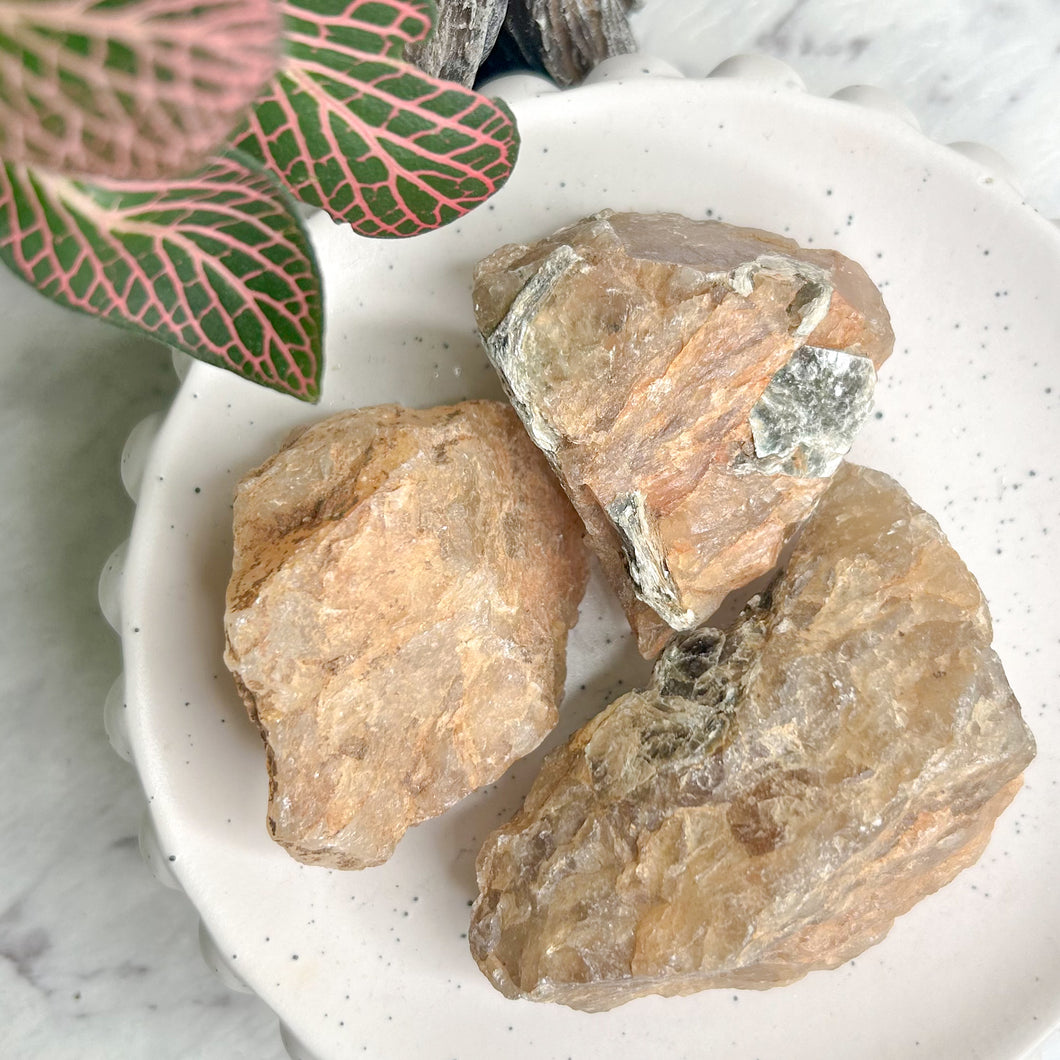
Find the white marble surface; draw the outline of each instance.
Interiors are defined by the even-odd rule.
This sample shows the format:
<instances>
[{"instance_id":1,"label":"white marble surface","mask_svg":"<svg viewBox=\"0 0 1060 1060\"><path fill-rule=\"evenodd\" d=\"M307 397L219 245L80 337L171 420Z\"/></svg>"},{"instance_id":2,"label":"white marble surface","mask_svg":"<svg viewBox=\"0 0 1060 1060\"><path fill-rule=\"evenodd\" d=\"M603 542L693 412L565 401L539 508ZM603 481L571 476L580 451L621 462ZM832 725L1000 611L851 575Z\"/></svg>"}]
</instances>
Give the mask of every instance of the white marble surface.
<instances>
[{"instance_id":1,"label":"white marble surface","mask_svg":"<svg viewBox=\"0 0 1060 1060\"><path fill-rule=\"evenodd\" d=\"M1004 155L1016 167L1026 199L1047 217L1060 217L1060 183L1056 170L1060 143L1060 5L1054 0L893 0L883 4L862 0L745 0L741 3L704 3L697 0L649 0L634 22L641 50L663 55L688 75L704 75L731 54L756 51L780 58L796 69L811 92L828 96L848 84L869 84L887 89L913 110L926 134L937 142L980 141Z\"/></svg>"},{"instance_id":2,"label":"white marble surface","mask_svg":"<svg viewBox=\"0 0 1060 1060\"><path fill-rule=\"evenodd\" d=\"M284 1056L271 1014L254 998L228 993L199 960L195 916L179 894L160 888L142 865L135 843L143 802L133 770L113 754L102 728L102 702L121 664L117 640L97 614L95 581L111 549L127 534L132 509L118 482L118 459L127 433L146 412L165 406L176 385L166 355L124 335L57 311L0 273L0 356L5 384L0 401L0 484L3 488L3 601L0 607L0 704L6 737L0 745L0 792L5 810L0 827L0 1056L15 1058L178 1058L278 1060ZM811 91L827 94L853 82L886 86L917 114L926 133L939 141L977 140L997 148L1015 164L1027 199L1047 216L1060 217L1060 3L1055 0L893 0L888 5L849 0L744 0L740 4L697 0L650 0L635 22L642 45L692 75L706 73L730 54L755 51L776 55L796 68ZM1054 1036L1037 1056L1060 1060L1060 1037Z\"/></svg>"}]
</instances>

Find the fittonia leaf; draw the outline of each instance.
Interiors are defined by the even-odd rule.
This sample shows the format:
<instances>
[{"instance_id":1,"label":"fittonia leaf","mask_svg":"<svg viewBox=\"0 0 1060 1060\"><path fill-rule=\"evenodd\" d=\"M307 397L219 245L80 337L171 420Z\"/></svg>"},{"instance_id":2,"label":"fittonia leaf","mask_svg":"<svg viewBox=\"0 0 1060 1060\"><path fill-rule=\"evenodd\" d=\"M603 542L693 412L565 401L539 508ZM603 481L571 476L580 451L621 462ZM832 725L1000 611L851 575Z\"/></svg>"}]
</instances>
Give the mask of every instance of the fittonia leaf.
<instances>
[{"instance_id":1,"label":"fittonia leaf","mask_svg":"<svg viewBox=\"0 0 1060 1060\"><path fill-rule=\"evenodd\" d=\"M364 236L410 236L454 220L493 194L506 180L517 157L518 137L512 116L504 105L454 83L433 79L399 58L406 44L427 35L433 8L426 0L288 0L283 4L287 55L279 74L257 106L239 146L269 164L300 200L326 209L335 219L348 222Z\"/></svg>"},{"instance_id":2,"label":"fittonia leaf","mask_svg":"<svg viewBox=\"0 0 1060 1060\"><path fill-rule=\"evenodd\" d=\"M204 360L305 400L317 399L321 369L322 302L316 264L305 232L279 182L247 158L234 154L213 159L194 177L178 181L88 184L10 164L0 165L0 260L54 301L111 322L140 331Z\"/></svg>"},{"instance_id":3,"label":"fittonia leaf","mask_svg":"<svg viewBox=\"0 0 1060 1060\"><path fill-rule=\"evenodd\" d=\"M9 163L36 165L71 174L143 179L187 172L198 167L227 136L274 72L280 50L280 14L275 0L0 0L0 158Z\"/></svg>"}]
</instances>

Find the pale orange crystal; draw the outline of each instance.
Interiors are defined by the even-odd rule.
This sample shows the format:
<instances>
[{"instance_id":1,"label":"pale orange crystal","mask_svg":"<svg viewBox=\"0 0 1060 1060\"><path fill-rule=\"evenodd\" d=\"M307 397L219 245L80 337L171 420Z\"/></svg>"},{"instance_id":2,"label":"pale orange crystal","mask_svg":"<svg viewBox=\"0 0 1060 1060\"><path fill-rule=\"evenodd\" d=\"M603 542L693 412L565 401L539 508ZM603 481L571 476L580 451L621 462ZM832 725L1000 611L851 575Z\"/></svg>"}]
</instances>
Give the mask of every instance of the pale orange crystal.
<instances>
[{"instance_id":1,"label":"pale orange crystal","mask_svg":"<svg viewBox=\"0 0 1060 1060\"><path fill-rule=\"evenodd\" d=\"M471 402L418 412L389 405L343 413L305 430L239 484L234 508L235 552L226 610L227 662L266 743L270 785L267 823L272 836L299 860L346 869L385 861L407 827L441 812L533 749L555 724L564 681L566 640L588 577L582 525L513 412L498 402Z\"/></svg>"},{"instance_id":2,"label":"pale orange crystal","mask_svg":"<svg viewBox=\"0 0 1060 1060\"><path fill-rule=\"evenodd\" d=\"M996 818L1018 789L1035 747L991 642L991 624L980 588L934 522L895 482L875 471L844 464L806 527L785 572L763 598L752 601L728 633L704 629L675 638L656 666L651 688L622 696L547 759L519 814L488 839L478 858L479 889L469 936L473 955L495 986L507 995L601 1011L649 992L675 996L713 987L762 988L789 983L812 970L835 967L884 937L895 918L980 857Z\"/></svg>"},{"instance_id":3,"label":"pale orange crystal","mask_svg":"<svg viewBox=\"0 0 1060 1060\"><path fill-rule=\"evenodd\" d=\"M763 394L801 348L860 367L869 385L893 346L893 334L881 296L861 267L834 251L805 249L778 235L670 214L644 215L602 212L535 244L503 246L476 267L474 293L477 320L487 349L532 437L544 449L586 525L591 543L622 602L644 655L654 658L674 628L687 629L705 621L730 593L772 569L791 531L809 514L870 405L872 388L862 385L857 415L845 414L845 434L831 440L830 462L809 460L800 446L786 459L754 432L752 420L764 409ZM832 386L810 393L809 419L835 412Z\"/></svg>"}]
</instances>

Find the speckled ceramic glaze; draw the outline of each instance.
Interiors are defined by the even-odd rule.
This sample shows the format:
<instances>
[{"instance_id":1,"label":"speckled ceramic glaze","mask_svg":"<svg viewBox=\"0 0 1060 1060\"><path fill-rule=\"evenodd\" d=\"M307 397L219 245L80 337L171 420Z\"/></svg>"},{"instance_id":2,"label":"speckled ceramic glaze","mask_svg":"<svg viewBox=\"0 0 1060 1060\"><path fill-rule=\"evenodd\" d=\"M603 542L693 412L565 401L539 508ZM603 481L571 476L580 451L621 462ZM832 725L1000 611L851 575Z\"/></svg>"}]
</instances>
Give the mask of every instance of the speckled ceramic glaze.
<instances>
[{"instance_id":1,"label":"speckled ceramic glaze","mask_svg":"<svg viewBox=\"0 0 1060 1060\"><path fill-rule=\"evenodd\" d=\"M1023 204L992 159L931 144L883 99L854 91L844 100L812 98L778 70L696 81L672 78L662 66L628 58L599 72L596 84L563 95L526 79L497 87L513 101L524 143L511 183L488 205L450 228L406 243L366 242L318 217L312 232L327 277L328 363L322 406L311 408L196 364L148 453L149 425L128 451L127 481L140 500L128 556L115 555L103 595L124 639L125 699L117 688L108 703L108 731L140 772L150 807L141 841L158 876L183 888L202 919L203 952L229 982L254 990L279 1014L287 1047L297 1057L786 1057L1017 1056L1048 1030L1060 1010L1060 905L1054 897L1060 854L1049 824L1060 809L1059 725L1050 704L1057 677L1060 485L1057 481L1060 339L1054 303L1060 284L1060 233ZM600 1016L503 999L477 971L465 940L477 849L488 832L516 809L545 752L646 672L615 602L596 578L570 641L568 693L560 727L540 751L442 817L410 831L385 867L345 874L294 863L266 834L264 752L222 662L222 615L231 548L230 501L236 479L276 449L290 428L347 407L393 401L420 406L501 393L478 342L469 298L473 263L504 241L529 241L604 207L675 211L776 230L810 246L834 247L862 263L885 293L897 337L895 354L882 371L875 412L851 455L896 477L941 523L985 590L996 621L996 645L1039 744L1039 755L980 863L901 919L885 941L844 967L765 994L714 992L678 999L646 998Z\"/></svg>"}]
</instances>

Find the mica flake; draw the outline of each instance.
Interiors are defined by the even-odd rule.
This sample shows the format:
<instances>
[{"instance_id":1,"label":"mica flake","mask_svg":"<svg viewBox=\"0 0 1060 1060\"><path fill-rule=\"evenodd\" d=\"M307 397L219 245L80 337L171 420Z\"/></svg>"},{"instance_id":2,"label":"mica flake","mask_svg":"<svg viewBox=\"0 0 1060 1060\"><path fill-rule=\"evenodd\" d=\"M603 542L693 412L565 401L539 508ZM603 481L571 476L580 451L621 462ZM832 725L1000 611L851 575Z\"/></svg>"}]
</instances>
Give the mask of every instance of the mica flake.
<instances>
[{"instance_id":1,"label":"mica flake","mask_svg":"<svg viewBox=\"0 0 1060 1060\"><path fill-rule=\"evenodd\" d=\"M829 477L835 472L871 411L876 380L875 368L869 358L843 351L803 345L793 353L791 359L773 375L750 414L749 420L757 459L749 465L756 471L800 477Z\"/></svg>"}]
</instances>

